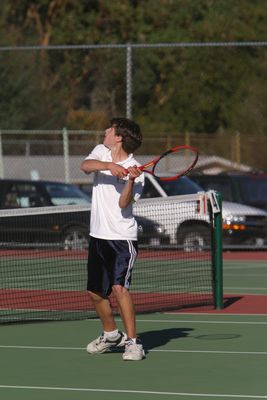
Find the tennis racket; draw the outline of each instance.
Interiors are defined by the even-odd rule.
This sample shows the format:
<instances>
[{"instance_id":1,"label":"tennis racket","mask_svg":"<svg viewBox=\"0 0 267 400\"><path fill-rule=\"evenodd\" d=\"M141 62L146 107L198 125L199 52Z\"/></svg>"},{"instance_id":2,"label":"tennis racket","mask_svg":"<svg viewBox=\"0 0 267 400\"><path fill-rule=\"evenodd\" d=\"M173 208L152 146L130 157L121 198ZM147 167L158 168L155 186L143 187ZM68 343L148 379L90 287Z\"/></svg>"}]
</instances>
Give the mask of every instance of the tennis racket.
<instances>
[{"instance_id":1,"label":"tennis racket","mask_svg":"<svg viewBox=\"0 0 267 400\"><path fill-rule=\"evenodd\" d=\"M196 164L198 160L198 150L194 147L183 145L185 146L180 146L174 147L165 152L155 159L139 167L141 171L149 173L153 175L159 180L166 181L170 181L178 179L183 176L189 173L193 169Z\"/></svg>"}]
</instances>

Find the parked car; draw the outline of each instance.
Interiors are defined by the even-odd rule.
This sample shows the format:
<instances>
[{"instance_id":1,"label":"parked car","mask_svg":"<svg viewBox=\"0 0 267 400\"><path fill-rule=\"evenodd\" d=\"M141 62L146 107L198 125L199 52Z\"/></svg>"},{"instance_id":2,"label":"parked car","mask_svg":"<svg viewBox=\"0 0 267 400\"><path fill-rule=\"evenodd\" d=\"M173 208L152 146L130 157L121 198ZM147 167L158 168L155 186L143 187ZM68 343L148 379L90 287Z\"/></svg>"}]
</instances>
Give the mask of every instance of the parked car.
<instances>
[{"instance_id":1,"label":"parked car","mask_svg":"<svg viewBox=\"0 0 267 400\"><path fill-rule=\"evenodd\" d=\"M2 180L0 184L0 202L2 210L0 212L0 246L11 247L42 247L55 245L65 249L79 249L87 247L88 243L88 230L90 219L90 199L81 191L72 185L58 182L15 180ZM145 245L156 246L168 244L170 240L162 225L146 218L147 217L137 216L139 245ZM41 207L46 205L53 206L60 205L58 212L54 209L49 212L41 213L42 209L38 214L32 207ZM12 208L25 208L26 206L29 210L14 216L9 215L7 211ZM6 206L5 200L9 194L13 194L14 203L10 203ZM73 205L71 209L66 205Z\"/></svg>"},{"instance_id":2,"label":"parked car","mask_svg":"<svg viewBox=\"0 0 267 400\"><path fill-rule=\"evenodd\" d=\"M260 247L267 243L267 214L264 210L238 203L223 200L222 206L223 228L223 242L224 248L234 246L245 246L250 245ZM186 218L178 212L172 214L172 224L175 224L175 229L171 226L165 226L167 233L169 233L171 238L171 243L175 243L181 246L185 249L200 249L208 245L210 238L210 225L204 217L200 218L196 212L192 212L190 218ZM145 174L145 185L142 198L159 197L164 197L189 194L200 192L209 189L199 185L188 177L183 177L178 180L170 181L162 181L155 179L151 174ZM156 210L153 220L158 221L159 212Z\"/></svg>"},{"instance_id":3,"label":"parked car","mask_svg":"<svg viewBox=\"0 0 267 400\"><path fill-rule=\"evenodd\" d=\"M259 208L265 209L267 212L267 173L244 174L232 173L224 174L213 175L199 174L191 174L190 178L206 190L214 189L220 192L224 201L236 202Z\"/></svg>"},{"instance_id":4,"label":"parked car","mask_svg":"<svg viewBox=\"0 0 267 400\"><path fill-rule=\"evenodd\" d=\"M35 180L0 179L0 209L17 208L23 208L36 207L78 204L84 205L88 204L88 196L74 185L59 182Z\"/></svg>"}]
</instances>

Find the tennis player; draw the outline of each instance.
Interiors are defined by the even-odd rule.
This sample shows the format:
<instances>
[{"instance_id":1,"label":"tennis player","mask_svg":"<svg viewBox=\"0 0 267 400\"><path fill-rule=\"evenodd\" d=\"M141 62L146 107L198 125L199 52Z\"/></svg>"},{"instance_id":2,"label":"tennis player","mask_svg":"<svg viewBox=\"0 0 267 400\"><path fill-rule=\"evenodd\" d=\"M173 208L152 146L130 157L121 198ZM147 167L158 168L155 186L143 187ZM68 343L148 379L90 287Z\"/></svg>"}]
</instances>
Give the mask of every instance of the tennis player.
<instances>
[{"instance_id":1,"label":"tennis player","mask_svg":"<svg viewBox=\"0 0 267 400\"><path fill-rule=\"evenodd\" d=\"M140 198L144 183L144 176L138 168L139 165L132 154L141 144L142 136L139 126L134 122L125 118L112 118L110 127L106 129L103 144L97 145L81 164L81 170L87 173L95 173L93 186L90 227L90 237L88 263L88 279L87 288L89 292L97 313L102 323L103 333L87 345L87 352L91 354L103 353L111 348L124 347L123 360L142 360L145 356L142 344L137 337L134 305L129 290L132 274L132 269L138 252L137 239L137 224L132 212L132 203ZM119 331L116 325L109 299L111 292L115 296L126 333Z\"/></svg>"}]
</instances>

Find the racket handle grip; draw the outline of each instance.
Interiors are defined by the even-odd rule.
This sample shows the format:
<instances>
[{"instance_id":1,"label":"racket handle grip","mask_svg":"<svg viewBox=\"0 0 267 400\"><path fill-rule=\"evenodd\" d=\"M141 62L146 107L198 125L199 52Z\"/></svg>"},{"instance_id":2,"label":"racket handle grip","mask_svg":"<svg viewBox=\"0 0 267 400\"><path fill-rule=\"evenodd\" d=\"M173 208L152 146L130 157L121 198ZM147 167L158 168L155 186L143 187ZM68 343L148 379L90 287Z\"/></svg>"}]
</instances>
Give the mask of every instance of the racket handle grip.
<instances>
[{"instance_id":1,"label":"racket handle grip","mask_svg":"<svg viewBox=\"0 0 267 400\"><path fill-rule=\"evenodd\" d=\"M138 166L140 167L136 167L141 171L144 171L145 168L142 166ZM128 173L129 173L129 171L126 167L125 171Z\"/></svg>"}]
</instances>

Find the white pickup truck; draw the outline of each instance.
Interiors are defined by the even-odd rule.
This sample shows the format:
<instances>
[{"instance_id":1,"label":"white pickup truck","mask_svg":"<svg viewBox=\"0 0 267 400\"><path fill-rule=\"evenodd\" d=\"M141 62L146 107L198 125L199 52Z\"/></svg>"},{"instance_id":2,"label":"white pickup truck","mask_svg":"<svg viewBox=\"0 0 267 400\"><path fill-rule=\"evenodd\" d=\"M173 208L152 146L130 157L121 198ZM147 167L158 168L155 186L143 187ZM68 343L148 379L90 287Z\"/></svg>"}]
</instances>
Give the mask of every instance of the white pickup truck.
<instances>
[{"instance_id":1,"label":"white pickup truck","mask_svg":"<svg viewBox=\"0 0 267 400\"><path fill-rule=\"evenodd\" d=\"M135 206L135 214L149 218L163 225L170 236L172 244L180 246L186 251L201 250L210 244L210 222L208 214L200 212L195 202L188 202L188 195L199 192L203 192L203 189L187 177L183 177L175 181L162 181L156 180L151 174L145 174L145 185L142 197ZM263 210L237 203L223 201L222 207L223 229L223 246L231 248L247 246L260 247L267 243L267 213ZM179 202L169 202L163 200L171 197L175 200L174 196L178 196ZM141 199L151 199L151 203L147 201Z\"/></svg>"}]
</instances>

